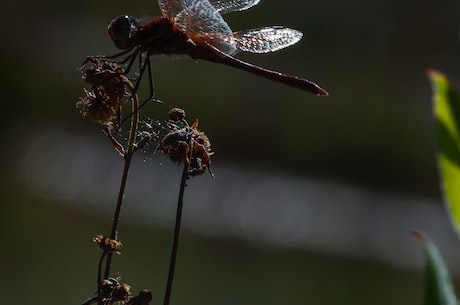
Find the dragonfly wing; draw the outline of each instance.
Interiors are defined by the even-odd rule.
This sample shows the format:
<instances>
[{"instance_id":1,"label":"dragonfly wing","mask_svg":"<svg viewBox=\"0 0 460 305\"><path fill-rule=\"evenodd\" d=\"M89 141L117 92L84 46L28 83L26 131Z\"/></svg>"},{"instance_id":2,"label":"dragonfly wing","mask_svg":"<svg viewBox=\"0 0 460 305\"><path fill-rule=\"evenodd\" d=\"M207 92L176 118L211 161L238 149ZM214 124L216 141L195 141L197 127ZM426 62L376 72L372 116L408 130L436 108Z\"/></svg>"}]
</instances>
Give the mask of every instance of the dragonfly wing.
<instances>
[{"instance_id":1,"label":"dragonfly wing","mask_svg":"<svg viewBox=\"0 0 460 305\"><path fill-rule=\"evenodd\" d=\"M176 15L184 9L182 0L158 0L158 4L162 13L163 16L169 18L167 19L173 20Z\"/></svg>"},{"instance_id":2,"label":"dragonfly wing","mask_svg":"<svg viewBox=\"0 0 460 305\"><path fill-rule=\"evenodd\" d=\"M256 5L261 1L259 0L210 0L210 2L220 14L224 14L236 11L242 11L250 8Z\"/></svg>"},{"instance_id":3,"label":"dragonfly wing","mask_svg":"<svg viewBox=\"0 0 460 305\"><path fill-rule=\"evenodd\" d=\"M240 31L233 33L233 38L236 44L236 48L242 51L257 53L264 53L273 52L290 46L298 42L302 38L303 34L299 31L279 26L273 26L243 31Z\"/></svg>"},{"instance_id":4,"label":"dragonfly wing","mask_svg":"<svg viewBox=\"0 0 460 305\"><path fill-rule=\"evenodd\" d=\"M236 50L235 43L233 39L233 34L230 28L216 9L208 0L182 0L184 8L175 18L174 22L178 26L184 29L190 38L198 37L199 39L203 39L223 52L229 54L233 54Z\"/></svg>"}]
</instances>

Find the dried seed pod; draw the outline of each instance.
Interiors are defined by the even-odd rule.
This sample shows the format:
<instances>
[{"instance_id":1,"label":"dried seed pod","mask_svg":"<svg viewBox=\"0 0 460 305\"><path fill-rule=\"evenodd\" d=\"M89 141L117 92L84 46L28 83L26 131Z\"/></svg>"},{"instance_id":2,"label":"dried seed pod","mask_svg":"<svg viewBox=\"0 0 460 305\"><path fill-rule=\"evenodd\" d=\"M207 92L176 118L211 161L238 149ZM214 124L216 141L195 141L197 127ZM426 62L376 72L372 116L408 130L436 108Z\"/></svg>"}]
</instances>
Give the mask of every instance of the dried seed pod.
<instances>
[{"instance_id":1,"label":"dried seed pod","mask_svg":"<svg viewBox=\"0 0 460 305\"><path fill-rule=\"evenodd\" d=\"M122 247L122 243L119 241L105 237L102 235L98 235L92 240L96 243L97 243L100 248L104 251L111 253L121 254L120 251Z\"/></svg>"},{"instance_id":2,"label":"dried seed pod","mask_svg":"<svg viewBox=\"0 0 460 305\"><path fill-rule=\"evenodd\" d=\"M103 304L112 305L118 302L125 302L129 300L130 288L128 284L119 282L119 276L112 278L106 279L101 283L100 294L100 298Z\"/></svg>"},{"instance_id":3,"label":"dried seed pod","mask_svg":"<svg viewBox=\"0 0 460 305\"><path fill-rule=\"evenodd\" d=\"M214 154L211 149L211 144L206 134L198 129L198 120L197 120L190 126L186 123L184 127L171 122L168 125L171 131L164 137L160 144L158 149L162 151L169 156L172 161L177 163L186 162L189 166L188 175L191 176L201 175L207 171L210 171L210 165L211 163L210 156ZM175 108L169 112L175 113L172 117L176 118L181 117L185 117L185 112L179 112ZM178 113L182 116L175 116Z\"/></svg>"},{"instance_id":4,"label":"dried seed pod","mask_svg":"<svg viewBox=\"0 0 460 305\"><path fill-rule=\"evenodd\" d=\"M185 120L186 115L185 114L185 110L184 110L180 108L172 108L169 112L169 116L172 121L176 121L177 122Z\"/></svg>"},{"instance_id":5,"label":"dried seed pod","mask_svg":"<svg viewBox=\"0 0 460 305\"><path fill-rule=\"evenodd\" d=\"M153 298L151 292L145 289L144 289L139 292L138 296L134 297L131 298L127 304L130 305L149 305Z\"/></svg>"},{"instance_id":6,"label":"dried seed pod","mask_svg":"<svg viewBox=\"0 0 460 305\"><path fill-rule=\"evenodd\" d=\"M85 95L76 105L84 117L102 124L109 125L116 120L117 125L120 121L121 115L121 100L126 94L126 84L128 80L124 74L124 70L112 62L102 61L96 58L89 58L81 65L80 70L82 74L82 79L91 85L90 90L85 90ZM93 64L83 71L83 67L89 62Z\"/></svg>"}]
</instances>

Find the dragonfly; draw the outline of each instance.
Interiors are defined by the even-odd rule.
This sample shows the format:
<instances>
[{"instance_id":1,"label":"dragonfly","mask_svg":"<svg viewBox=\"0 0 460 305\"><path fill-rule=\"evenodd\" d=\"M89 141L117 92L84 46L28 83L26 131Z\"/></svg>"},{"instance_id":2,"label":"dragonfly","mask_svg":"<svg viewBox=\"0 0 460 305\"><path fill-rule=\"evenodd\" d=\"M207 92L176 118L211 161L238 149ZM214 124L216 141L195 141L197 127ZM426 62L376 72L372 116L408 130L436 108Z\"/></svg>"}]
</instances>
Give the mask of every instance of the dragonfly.
<instances>
[{"instance_id":1,"label":"dragonfly","mask_svg":"<svg viewBox=\"0 0 460 305\"><path fill-rule=\"evenodd\" d=\"M187 55L196 60L202 60L225 65L249 72L255 75L318 95L328 96L328 92L313 82L300 77L271 70L237 59L234 55L240 51L256 53L267 53L277 51L295 44L301 39L303 34L299 31L281 26L271 26L233 32L221 16L227 13L246 10L258 4L261 0L158 0L162 16L143 23L131 16L122 15L112 20L108 28L109 35L117 48L123 51L111 57L116 58L126 54L123 62L128 63L128 72L138 54L140 63L139 76L136 85L137 87L147 67L149 73L150 83L153 84L151 73L150 56L160 54L173 55ZM153 95L153 88L151 84L151 97Z\"/></svg>"}]
</instances>

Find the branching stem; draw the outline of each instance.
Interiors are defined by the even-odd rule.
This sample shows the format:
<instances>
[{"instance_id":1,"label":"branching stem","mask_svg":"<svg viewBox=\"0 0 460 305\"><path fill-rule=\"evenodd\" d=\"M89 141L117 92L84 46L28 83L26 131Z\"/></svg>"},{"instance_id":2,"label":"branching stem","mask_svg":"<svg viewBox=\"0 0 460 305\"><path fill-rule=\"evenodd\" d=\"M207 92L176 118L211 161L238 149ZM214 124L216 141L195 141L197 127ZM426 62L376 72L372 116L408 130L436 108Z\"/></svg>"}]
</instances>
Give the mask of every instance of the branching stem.
<instances>
[{"instance_id":1,"label":"branching stem","mask_svg":"<svg viewBox=\"0 0 460 305\"><path fill-rule=\"evenodd\" d=\"M128 144L124 158L125 161L123 171L117 202L112 223L110 238L116 240L117 240L117 231L123 199L125 191L126 183L131 161L134 151L137 135L139 116L138 108L139 104L137 96L131 83L127 81L127 87L132 93L131 99L132 101L132 114L131 126L129 136ZM111 262L113 253L108 253L106 262L104 275L104 279L108 279L110 275Z\"/></svg>"}]
</instances>

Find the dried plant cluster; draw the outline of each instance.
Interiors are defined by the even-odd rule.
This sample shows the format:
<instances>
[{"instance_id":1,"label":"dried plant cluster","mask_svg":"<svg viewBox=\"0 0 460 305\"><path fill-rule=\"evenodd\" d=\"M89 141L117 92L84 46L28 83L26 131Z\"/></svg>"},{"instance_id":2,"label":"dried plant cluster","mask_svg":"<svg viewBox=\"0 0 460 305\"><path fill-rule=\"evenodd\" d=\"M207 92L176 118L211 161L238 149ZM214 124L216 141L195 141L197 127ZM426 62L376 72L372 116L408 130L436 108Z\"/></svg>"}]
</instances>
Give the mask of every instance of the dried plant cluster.
<instances>
[{"instance_id":1,"label":"dried plant cluster","mask_svg":"<svg viewBox=\"0 0 460 305\"><path fill-rule=\"evenodd\" d=\"M117 229L130 163L134 153L148 145L168 155L170 160L183 166L181 182L178 197L177 210L167 285L163 304L168 305L171 294L179 236L184 193L187 179L209 172L211 176L211 157L213 153L209 139L204 132L198 129L198 119L191 124L186 119L185 111L174 107L169 113L170 119L153 129L140 130L139 109L146 103L155 99L155 94L150 57L155 54L178 55L187 55L192 58L225 65L250 73L254 75L317 95L328 96L327 91L311 81L300 77L263 68L233 57L239 51L258 53L274 52L297 43L303 37L301 32L281 26L272 26L242 31L232 31L221 15L227 13L249 9L258 4L260 0L232 0L220 1L200 0L184 1L158 0L162 16L143 23L130 16L123 15L112 20L108 28L108 34L120 52L111 56L98 56L88 57L80 67L82 77L90 86L77 104L80 111L85 118L103 125L104 134L108 137L114 148L124 160L124 167L110 235L106 236L99 235L94 239L102 251L98 266L97 287L96 296L86 302L100 305L123 304L148 304L152 298L148 291L142 290L137 297L130 296L129 285L119 283L119 275L111 276L111 262L113 254L119 254L121 249ZM140 104L137 93L144 75L148 76L149 94ZM129 108L128 115L122 118L122 110L127 104ZM130 122L128 134L120 137L126 129L126 122ZM141 126L150 126L148 122ZM137 66L137 71L130 71Z\"/></svg>"},{"instance_id":2,"label":"dried plant cluster","mask_svg":"<svg viewBox=\"0 0 460 305\"><path fill-rule=\"evenodd\" d=\"M97 273L97 287L95 296L85 301L84 305L94 304L103 305L125 304L130 305L149 305L152 299L152 294L146 289L141 290L137 296L132 296L129 284L120 282L120 276L118 272L111 276L112 254L121 254L122 243L118 238L118 223L131 159L134 153L148 145L156 148L155 151L161 151L168 156L174 162L184 166L178 202L178 214L175 225L173 245L164 304L169 303L180 231L181 213L186 179L208 172L212 174L210 168L212 151L209 139L204 132L198 129L198 119L191 124L187 123L185 110L178 108L170 109L169 115L170 119L166 122L154 124L139 121L139 105L137 94L138 84L133 86L124 69L117 63L106 58L88 57L80 67L83 80L89 84L89 88L84 89L84 97L80 98L76 105L84 118L100 124L113 147L124 160L124 166L117 203L115 209L110 236L97 235L93 240L102 251L99 261ZM129 109L127 117L122 118L122 111L124 107ZM128 123L131 123L127 135L123 131ZM139 129L140 123L148 128Z\"/></svg>"},{"instance_id":3,"label":"dried plant cluster","mask_svg":"<svg viewBox=\"0 0 460 305\"><path fill-rule=\"evenodd\" d=\"M171 120L167 124L170 131L163 139L160 144L158 149L162 151L169 156L172 161L178 163L185 162L188 166L188 176L194 176L201 175L207 171L210 171L210 156L214 154L211 149L211 145L209 139L203 131L198 130L198 120L195 120L191 127L185 119L185 111L178 108L173 108L169 113Z\"/></svg>"},{"instance_id":4,"label":"dried plant cluster","mask_svg":"<svg viewBox=\"0 0 460 305\"><path fill-rule=\"evenodd\" d=\"M100 61L95 58L88 58L79 69L82 73L82 79L91 85L90 89L85 91L85 96L76 104L83 116L93 121L103 124L110 124L114 121L120 125L121 113L121 99L128 94L126 90L126 86L129 82L124 73L123 69L114 63L106 61ZM85 69L83 69L87 63L93 64Z\"/></svg>"}]
</instances>

